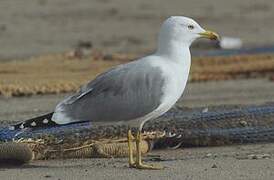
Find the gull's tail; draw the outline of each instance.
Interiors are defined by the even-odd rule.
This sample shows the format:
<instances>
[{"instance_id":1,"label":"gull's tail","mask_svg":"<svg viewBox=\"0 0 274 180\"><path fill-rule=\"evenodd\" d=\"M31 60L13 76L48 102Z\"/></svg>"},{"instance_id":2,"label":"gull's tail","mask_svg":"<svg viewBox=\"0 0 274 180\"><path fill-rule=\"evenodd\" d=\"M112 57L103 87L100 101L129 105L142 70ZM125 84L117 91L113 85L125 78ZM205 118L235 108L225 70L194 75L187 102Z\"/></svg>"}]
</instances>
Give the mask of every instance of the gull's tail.
<instances>
[{"instance_id":1,"label":"gull's tail","mask_svg":"<svg viewBox=\"0 0 274 180\"><path fill-rule=\"evenodd\" d=\"M9 128L10 130L14 130L28 128L40 128L47 127L58 126L58 124L51 120L53 113L54 112L49 113L44 115L29 119L11 126Z\"/></svg>"}]
</instances>

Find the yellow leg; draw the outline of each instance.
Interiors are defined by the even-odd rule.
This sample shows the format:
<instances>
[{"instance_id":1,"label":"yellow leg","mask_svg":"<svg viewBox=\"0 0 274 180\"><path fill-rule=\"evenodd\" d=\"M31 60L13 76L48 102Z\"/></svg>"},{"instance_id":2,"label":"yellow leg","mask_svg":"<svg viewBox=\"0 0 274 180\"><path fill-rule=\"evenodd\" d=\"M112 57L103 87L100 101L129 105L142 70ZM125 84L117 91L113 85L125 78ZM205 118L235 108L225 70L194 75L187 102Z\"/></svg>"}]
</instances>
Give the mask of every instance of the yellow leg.
<instances>
[{"instance_id":1,"label":"yellow leg","mask_svg":"<svg viewBox=\"0 0 274 180\"><path fill-rule=\"evenodd\" d=\"M131 129L129 129L127 134L128 144L128 151L129 149L128 153L129 163L129 167L135 167L135 163L133 159L133 153L132 140L132 136L133 138L131 131Z\"/></svg>"},{"instance_id":2,"label":"yellow leg","mask_svg":"<svg viewBox=\"0 0 274 180\"><path fill-rule=\"evenodd\" d=\"M161 166L151 165L143 164L142 161L141 150L140 145L142 140L142 136L140 131L137 132L136 141L136 149L137 153L136 154L136 158L135 167L138 169L142 169L157 170L163 169L163 167Z\"/></svg>"}]
</instances>

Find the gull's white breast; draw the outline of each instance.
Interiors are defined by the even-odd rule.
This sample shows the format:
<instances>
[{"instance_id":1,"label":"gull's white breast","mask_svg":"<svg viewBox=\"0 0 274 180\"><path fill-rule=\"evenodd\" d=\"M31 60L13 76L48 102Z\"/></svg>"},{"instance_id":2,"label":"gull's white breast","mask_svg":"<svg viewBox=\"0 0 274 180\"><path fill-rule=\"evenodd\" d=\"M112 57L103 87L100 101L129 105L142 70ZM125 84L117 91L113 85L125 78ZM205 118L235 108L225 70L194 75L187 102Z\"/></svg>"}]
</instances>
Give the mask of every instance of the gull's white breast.
<instances>
[{"instance_id":1,"label":"gull's white breast","mask_svg":"<svg viewBox=\"0 0 274 180\"><path fill-rule=\"evenodd\" d=\"M182 95L186 85L188 78L190 67L190 59L189 61L184 59L176 61L162 60L158 65L162 70L166 78L166 83L163 90L162 104L156 109L162 113L164 113L170 109L177 101L181 96Z\"/></svg>"},{"instance_id":2,"label":"gull's white breast","mask_svg":"<svg viewBox=\"0 0 274 180\"><path fill-rule=\"evenodd\" d=\"M140 129L142 129L143 124L148 120L157 118L169 110L177 101L181 96L182 95L186 85L188 78L190 67L190 56L185 56L185 58L183 59L178 59L174 61L170 59L158 58L153 61L150 61L153 66L159 67L162 71L163 75L166 79L165 80L165 84L163 88L163 95L161 98L161 105L155 110L144 117L140 118L141 124Z\"/></svg>"}]
</instances>

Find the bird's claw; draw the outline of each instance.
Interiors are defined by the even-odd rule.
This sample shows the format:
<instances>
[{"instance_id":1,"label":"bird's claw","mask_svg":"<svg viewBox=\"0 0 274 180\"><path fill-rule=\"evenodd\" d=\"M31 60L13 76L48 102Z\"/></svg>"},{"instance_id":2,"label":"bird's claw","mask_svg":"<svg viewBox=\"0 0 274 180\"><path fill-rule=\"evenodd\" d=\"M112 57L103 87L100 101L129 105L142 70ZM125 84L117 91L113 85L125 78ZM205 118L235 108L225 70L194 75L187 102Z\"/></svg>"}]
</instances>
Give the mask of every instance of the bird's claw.
<instances>
[{"instance_id":1,"label":"bird's claw","mask_svg":"<svg viewBox=\"0 0 274 180\"><path fill-rule=\"evenodd\" d=\"M138 164L134 164L134 168L138 169L149 170L159 170L164 169L164 167L159 165L151 164L136 163Z\"/></svg>"}]
</instances>

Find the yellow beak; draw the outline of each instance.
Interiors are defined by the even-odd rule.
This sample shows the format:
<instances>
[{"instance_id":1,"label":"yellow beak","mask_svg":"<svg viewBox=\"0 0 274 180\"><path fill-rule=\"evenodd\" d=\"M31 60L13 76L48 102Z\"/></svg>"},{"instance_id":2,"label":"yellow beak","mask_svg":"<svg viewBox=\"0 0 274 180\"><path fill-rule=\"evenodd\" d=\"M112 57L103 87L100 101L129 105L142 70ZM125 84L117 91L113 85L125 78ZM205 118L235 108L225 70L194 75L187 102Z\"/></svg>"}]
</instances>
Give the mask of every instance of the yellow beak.
<instances>
[{"instance_id":1,"label":"yellow beak","mask_svg":"<svg viewBox=\"0 0 274 180\"><path fill-rule=\"evenodd\" d=\"M214 32L210 31L206 31L198 34L203 38L207 38L211 40L219 40L220 38L218 34Z\"/></svg>"}]
</instances>

